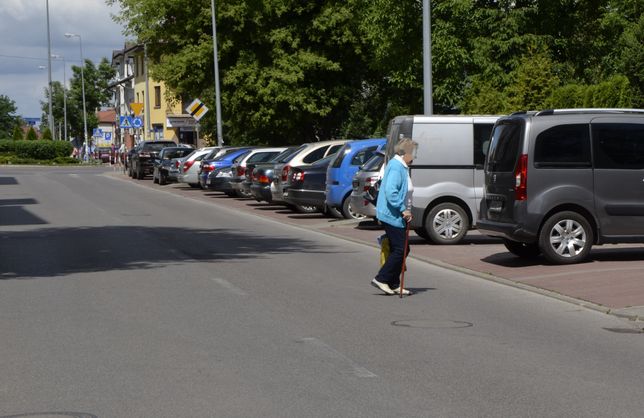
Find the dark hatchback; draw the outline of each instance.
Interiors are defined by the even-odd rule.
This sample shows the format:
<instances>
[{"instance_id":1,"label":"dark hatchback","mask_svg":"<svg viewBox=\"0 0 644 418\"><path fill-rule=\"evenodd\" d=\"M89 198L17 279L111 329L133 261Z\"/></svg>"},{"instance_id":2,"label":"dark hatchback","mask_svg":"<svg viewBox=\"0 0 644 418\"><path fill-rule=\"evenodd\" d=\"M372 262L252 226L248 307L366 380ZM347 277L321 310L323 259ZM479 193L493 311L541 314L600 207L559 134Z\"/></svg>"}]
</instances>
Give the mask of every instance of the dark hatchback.
<instances>
[{"instance_id":1,"label":"dark hatchback","mask_svg":"<svg viewBox=\"0 0 644 418\"><path fill-rule=\"evenodd\" d=\"M272 200L272 194L270 188L274 175L276 165L288 162L290 158L299 152L305 146L297 146L293 147L289 147L269 162L263 163L257 163L251 170L247 170L247 178L246 182L250 183L249 187L252 195L258 202L265 201L271 204Z\"/></svg>"},{"instance_id":2,"label":"dark hatchback","mask_svg":"<svg viewBox=\"0 0 644 418\"><path fill-rule=\"evenodd\" d=\"M143 179L148 174L152 174L154 169L154 162L158 157L159 152L164 148L169 147L175 147L178 145L173 141L146 141L140 143L135 147L130 159L130 170L132 178Z\"/></svg>"},{"instance_id":3,"label":"dark hatchback","mask_svg":"<svg viewBox=\"0 0 644 418\"><path fill-rule=\"evenodd\" d=\"M194 152L194 148L187 147L167 147L161 150L156 160L154 160L153 177L153 182L162 185L172 182L178 181L177 176L179 173L180 160Z\"/></svg>"},{"instance_id":4,"label":"dark hatchback","mask_svg":"<svg viewBox=\"0 0 644 418\"><path fill-rule=\"evenodd\" d=\"M292 168L291 176L289 184L284 193L285 200L288 204L292 205L300 212L314 212L316 211L325 212L327 170L330 164L335 159L335 154L323 159L309 166L297 166Z\"/></svg>"}]
</instances>

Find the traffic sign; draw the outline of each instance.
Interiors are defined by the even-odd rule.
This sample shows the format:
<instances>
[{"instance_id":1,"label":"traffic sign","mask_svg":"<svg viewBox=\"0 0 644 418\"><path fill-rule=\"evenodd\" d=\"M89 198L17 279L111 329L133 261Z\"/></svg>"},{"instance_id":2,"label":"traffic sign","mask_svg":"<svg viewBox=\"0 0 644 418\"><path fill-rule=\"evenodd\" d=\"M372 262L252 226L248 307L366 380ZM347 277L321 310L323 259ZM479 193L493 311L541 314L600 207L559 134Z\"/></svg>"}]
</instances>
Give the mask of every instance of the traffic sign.
<instances>
[{"instance_id":1,"label":"traffic sign","mask_svg":"<svg viewBox=\"0 0 644 418\"><path fill-rule=\"evenodd\" d=\"M129 116L120 116L120 127L125 129L129 129L133 127L132 118Z\"/></svg>"},{"instance_id":2,"label":"traffic sign","mask_svg":"<svg viewBox=\"0 0 644 418\"><path fill-rule=\"evenodd\" d=\"M106 132L105 131L104 136L105 141L111 141L112 139L112 133L110 132Z\"/></svg>"},{"instance_id":3,"label":"traffic sign","mask_svg":"<svg viewBox=\"0 0 644 418\"><path fill-rule=\"evenodd\" d=\"M94 128L93 131L93 137L102 137L103 135L103 133L102 129L98 128Z\"/></svg>"},{"instance_id":4,"label":"traffic sign","mask_svg":"<svg viewBox=\"0 0 644 418\"><path fill-rule=\"evenodd\" d=\"M194 119L198 121L207 113L209 109L198 99L194 99L192 103L185 109Z\"/></svg>"},{"instance_id":5,"label":"traffic sign","mask_svg":"<svg viewBox=\"0 0 644 418\"><path fill-rule=\"evenodd\" d=\"M136 118L131 118L131 123L134 128L141 128L143 125L142 119L138 117L134 117Z\"/></svg>"},{"instance_id":6,"label":"traffic sign","mask_svg":"<svg viewBox=\"0 0 644 418\"><path fill-rule=\"evenodd\" d=\"M130 103L130 108L135 115L136 116L142 115L141 114L141 113L144 107L144 104L142 103Z\"/></svg>"}]
</instances>

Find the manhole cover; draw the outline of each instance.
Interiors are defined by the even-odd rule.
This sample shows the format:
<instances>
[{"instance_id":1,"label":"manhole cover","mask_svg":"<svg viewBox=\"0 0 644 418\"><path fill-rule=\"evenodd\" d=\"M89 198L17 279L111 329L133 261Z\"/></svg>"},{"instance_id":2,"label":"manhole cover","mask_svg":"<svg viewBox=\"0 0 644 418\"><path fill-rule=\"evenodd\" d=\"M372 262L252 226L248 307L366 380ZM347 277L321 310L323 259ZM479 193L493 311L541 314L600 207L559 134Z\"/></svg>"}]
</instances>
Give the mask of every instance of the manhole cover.
<instances>
[{"instance_id":1,"label":"manhole cover","mask_svg":"<svg viewBox=\"0 0 644 418\"><path fill-rule=\"evenodd\" d=\"M463 321L441 320L415 319L417 320L405 320L393 321L390 325L401 327L415 328L430 329L449 329L466 328L473 327L473 323Z\"/></svg>"}]
</instances>

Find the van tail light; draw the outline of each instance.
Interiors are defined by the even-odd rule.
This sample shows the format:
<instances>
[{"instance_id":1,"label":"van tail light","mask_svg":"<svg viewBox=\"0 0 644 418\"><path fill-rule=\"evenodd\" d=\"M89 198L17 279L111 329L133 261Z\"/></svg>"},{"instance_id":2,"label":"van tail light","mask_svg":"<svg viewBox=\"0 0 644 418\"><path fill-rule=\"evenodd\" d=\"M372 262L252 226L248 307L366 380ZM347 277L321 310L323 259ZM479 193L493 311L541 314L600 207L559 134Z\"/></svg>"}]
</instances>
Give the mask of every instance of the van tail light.
<instances>
[{"instance_id":1,"label":"van tail light","mask_svg":"<svg viewBox=\"0 0 644 418\"><path fill-rule=\"evenodd\" d=\"M515 200L522 201L527 200L527 177L528 159L528 155L522 154L519 159L517 166L515 170Z\"/></svg>"},{"instance_id":2,"label":"van tail light","mask_svg":"<svg viewBox=\"0 0 644 418\"><path fill-rule=\"evenodd\" d=\"M185 161L183 165L183 172L185 172L189 170L190 168L194 163L194 161Z\"/></svg>"},{"instance_id":3,"label":"van tail light","mask_svg":"<svg viewBox=\"0 0 644 418\"><path fill-rule=\"evenodd\" d=\"M238 177L244 176L246 171L246 168L242 166L237 166L236 172Z\"/></svg>"},{"instance_id":4,"label":"van tail light","mask_svg":"<svg viewBox=\"0 0 644 418\"><path fill-rule=\"evenodd\" d=\"M287 165L283 167L281 175L281 180L285 183L288 179L289 172L291 167L288 165Z\"/></svg>"}]
</instances>

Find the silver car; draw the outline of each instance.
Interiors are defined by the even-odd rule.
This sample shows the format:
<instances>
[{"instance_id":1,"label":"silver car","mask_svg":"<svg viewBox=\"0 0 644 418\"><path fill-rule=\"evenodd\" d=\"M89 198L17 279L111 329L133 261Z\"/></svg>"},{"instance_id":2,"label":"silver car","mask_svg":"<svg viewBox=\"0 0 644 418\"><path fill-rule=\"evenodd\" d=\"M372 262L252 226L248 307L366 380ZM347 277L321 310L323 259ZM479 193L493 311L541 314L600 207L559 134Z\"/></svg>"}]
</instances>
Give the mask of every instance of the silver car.
<instances>
[{"instance_id":1,"label":"silver car","mask_svg":"<svg viewBox=\"0 0 644 418\"><path fill-rule=\"evenodd\" d=\"M180 171L177 177L178 183L185 183L194 188L198 188L199 186L198 174L199 168L199 164L202 159L213 151L220 147L206 147L196 150L186 158L182 162L179 167Z\"/></svg>"},{"instance_id":2,"label":"silver car","mask_svg":"<svg viewBox=\"0 0 644 418\"><path fill-rule=\"evenodd\" d=\"M351 207L356 214L362 215L368 217L376 217L375 195L369 193L382 177L384 169L384 154L381 152L377 152L366 162L361 166L359 171L354 176L352 182L352 192L350 197Z\"/></svg>"}]
</instances>

